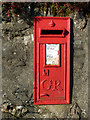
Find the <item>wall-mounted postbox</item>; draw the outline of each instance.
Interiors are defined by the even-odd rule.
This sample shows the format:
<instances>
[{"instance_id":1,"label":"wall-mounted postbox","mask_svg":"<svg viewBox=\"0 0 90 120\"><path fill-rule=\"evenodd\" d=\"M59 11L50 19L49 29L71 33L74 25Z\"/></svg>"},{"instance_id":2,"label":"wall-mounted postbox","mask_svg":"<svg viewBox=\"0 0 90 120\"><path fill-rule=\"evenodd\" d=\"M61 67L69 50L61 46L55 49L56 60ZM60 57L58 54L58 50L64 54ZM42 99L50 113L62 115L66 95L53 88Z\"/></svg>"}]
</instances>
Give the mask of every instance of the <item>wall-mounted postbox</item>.
<instances>
[{"instance_id":1,"label":"wall-mounted postbox","mask_svg":"<svg viewBox=\"0 0 90 120\"><path fill-rule=\"evenodd\" d=\"M69 104L70 100L70 18L68 17L35 17L34 22L34 103L35 105L50 104Z\"/></svg>"}]
</instances>

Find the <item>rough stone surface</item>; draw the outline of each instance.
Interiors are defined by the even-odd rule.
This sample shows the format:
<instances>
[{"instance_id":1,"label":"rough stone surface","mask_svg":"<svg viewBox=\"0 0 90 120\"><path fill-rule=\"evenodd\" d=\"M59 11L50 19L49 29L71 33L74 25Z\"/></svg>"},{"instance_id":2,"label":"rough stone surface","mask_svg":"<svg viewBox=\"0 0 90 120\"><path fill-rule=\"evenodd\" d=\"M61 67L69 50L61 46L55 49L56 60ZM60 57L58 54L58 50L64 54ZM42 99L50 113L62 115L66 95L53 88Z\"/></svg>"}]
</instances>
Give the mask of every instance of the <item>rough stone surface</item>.
<instances>
[{"instance_id":1,"label":"rough stone surface","mask_svg":"<svg viewBox=\"0 0 90 120\"><path fill-rule=\"evenodd\" d=\"M32 35L33 31L33 27L32 25L28 25L25 21L19 19L19 20L6 23L3 21L2 27L3 27L2 33L3 31L2 50L3 65L2 67L3 72L2 76L3 82L2 86L3 94L2 99L3 97L3 103L7 102L12 104L16 106L21 106L19 105L26 107L28 110L27 114L22 118L74 118L78 118L76 119L83 118L87 118L88 114L88 21L84 18L82 14L75 13L75 15L71 15L72 20L71 29L72 27L71 38L71 104L67 105L48 105L34 106L33 103L33 40ZM12 118L13 116L8 113L3 113L3 118Z\"/></svg>"}]
</instances>

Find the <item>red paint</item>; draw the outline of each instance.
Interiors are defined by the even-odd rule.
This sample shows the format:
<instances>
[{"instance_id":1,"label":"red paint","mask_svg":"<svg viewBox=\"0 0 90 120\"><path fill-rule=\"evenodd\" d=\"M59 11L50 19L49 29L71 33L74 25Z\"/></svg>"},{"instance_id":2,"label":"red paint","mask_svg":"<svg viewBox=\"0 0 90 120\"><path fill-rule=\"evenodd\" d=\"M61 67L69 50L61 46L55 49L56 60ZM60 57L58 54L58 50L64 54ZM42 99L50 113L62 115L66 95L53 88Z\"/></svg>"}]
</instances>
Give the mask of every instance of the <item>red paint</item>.
<instances>
[{"instance_id":1,"label":"red paint","mask_svg":"<svg viewBox=\"0 0 90 120\"><path fill-rule=\"evenodd\" d=\"M35 105L50 104L69 104L70 102L70 18L68 17L35 17L34 22L34 103ZM46 65L46 44L59 44L58 55L59 56L58 65L57 64L51 65Z\"/></svg>"}]
</instances>

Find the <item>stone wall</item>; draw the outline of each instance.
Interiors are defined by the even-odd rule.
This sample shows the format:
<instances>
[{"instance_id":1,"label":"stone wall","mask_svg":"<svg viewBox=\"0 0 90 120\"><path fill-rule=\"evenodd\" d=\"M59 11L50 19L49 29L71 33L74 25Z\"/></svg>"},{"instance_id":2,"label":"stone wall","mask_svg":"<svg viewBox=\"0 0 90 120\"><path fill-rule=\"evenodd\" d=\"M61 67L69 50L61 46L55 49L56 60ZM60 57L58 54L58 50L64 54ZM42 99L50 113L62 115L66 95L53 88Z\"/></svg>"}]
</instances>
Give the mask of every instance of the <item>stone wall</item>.
<instances>
[{"instance_id":1,"label":"stone wall","mask_svg":"<svg viewBox=\"0 0 90 120\"><path fill-rule=\"evenodd\" d=\"M23 19L18 18L6 23L4 20L2 23L2 29L3 27L2 34L2 38L3 36L2 43L2 64L3 62L2 71L3 71L2 78L2 83L3 97L2 95L3 101L3 110L2 108L3 114L3 118L13 118L13 114L15 117L32 118L79 118L79 119L83 118L87 118L88 114L88 20L85 19L81 13L80 14L76 12L75 14L70 14L71 20L71 75L70 73L71 79L71 87L70 92L71 90L71 103L68 105L43 105L34 106L33 103L33 22L35 14L33 16L31 20L30 18L28 23ZM13 113L6 107L9 106L10 108L11 104L14 108L22 106L28 111L24 115L21 111L18 113Z\"/></svg>"}]
</instances>

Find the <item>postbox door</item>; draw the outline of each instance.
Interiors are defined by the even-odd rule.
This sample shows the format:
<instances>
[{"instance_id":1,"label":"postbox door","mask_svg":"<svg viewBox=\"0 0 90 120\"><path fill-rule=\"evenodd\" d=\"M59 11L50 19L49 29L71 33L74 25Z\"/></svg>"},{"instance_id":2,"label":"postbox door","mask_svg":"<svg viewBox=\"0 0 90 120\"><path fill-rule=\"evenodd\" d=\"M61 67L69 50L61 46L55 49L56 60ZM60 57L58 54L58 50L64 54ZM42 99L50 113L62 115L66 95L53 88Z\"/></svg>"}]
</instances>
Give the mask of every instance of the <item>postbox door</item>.
<instances>
[{"instance_id":1,"label":"postbox door","mask_svg":"<svg viewBox=\"0 0 90 120\"><path fill-rule=\"evenodd\" d=\"M51 100L54 99L65 99L65 66L66 62L65 61L66 57L65 53L66 48L65 44L40 44L40 80L39 78L40 82L40 89L39 87L40 93L40 99L43 100L49 101L51 98Z\"/></svg>"}]
</instances>

